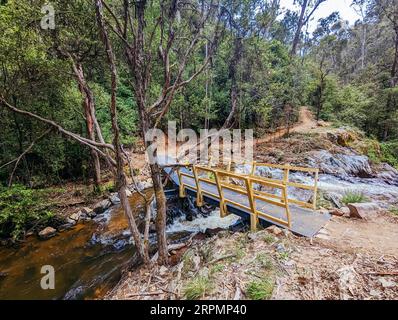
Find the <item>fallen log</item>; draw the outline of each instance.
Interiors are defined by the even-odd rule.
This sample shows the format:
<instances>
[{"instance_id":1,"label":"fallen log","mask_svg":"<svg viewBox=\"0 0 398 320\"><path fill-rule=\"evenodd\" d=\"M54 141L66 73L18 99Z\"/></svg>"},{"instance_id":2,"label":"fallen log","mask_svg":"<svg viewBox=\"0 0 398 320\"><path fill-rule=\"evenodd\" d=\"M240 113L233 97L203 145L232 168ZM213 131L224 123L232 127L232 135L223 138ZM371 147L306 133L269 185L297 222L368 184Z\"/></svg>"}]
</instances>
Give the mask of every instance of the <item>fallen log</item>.
<instances>
[{"instance_id":1,"label":"fallen log","mask_svg":"<svg viewBox=\"0 0 398 320\"><path fill-rule=\"evenodd\" d=\"M192 242L192 238L193 240L194 235L192 235L187 242L174 244L168 246L167 248L168 252L175 250L179 250L190 245ZM154 263L157 261L159 255L157 251L154 256L151 258L151 262Z\"/></svg>"}]
</instances>

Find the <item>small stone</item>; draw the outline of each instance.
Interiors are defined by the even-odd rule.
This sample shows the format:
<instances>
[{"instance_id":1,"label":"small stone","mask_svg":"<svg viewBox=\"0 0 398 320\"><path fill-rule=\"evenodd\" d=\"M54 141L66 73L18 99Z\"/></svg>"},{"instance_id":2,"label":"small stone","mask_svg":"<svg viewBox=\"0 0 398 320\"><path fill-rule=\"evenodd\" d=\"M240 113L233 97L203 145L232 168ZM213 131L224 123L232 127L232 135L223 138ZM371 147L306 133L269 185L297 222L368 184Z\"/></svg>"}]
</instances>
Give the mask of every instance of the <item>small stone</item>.
<instances>
[{"instance_id":1,"label":"small stone","mask_svg":"<svg viewBox=\"0 0 398 320\"><path fill-rule=\"evenodd\" d=\"M60 226L57 228L58 232L63 232L70 229L75 225L71 223L67 223L65 224L64 224Z\"/></svg>"},{"instance_id":2,"label":"small stone","mask_svg":"<svg viewBox=\"0 0 398 320\"><path fill-rule=\"evenodd\" d=\"M263 238L263 235L261 233L257 232L250 232L247 236L249 240L254 241L256 241Z\"/></svg>"},{"instance_id":3,"label":"small stone","mask_svg":"<svg viewBox=\"0 0 398 320\"><path fill-rule=\"evenodd\" d=\"M340 208L340 211L343 212L344 216L345 217L349 217L350 215L350 209L347 207L344 207Z\"/></svg>"},{"instance_id":4,"label":"small stone","mask_svg":"<svg viewBox=\"0 0 398 320\"><path fill-rule=\"evenodd\" d=\"M319 230L318 234L329 235L329 231L327 229L323 228Z\"/></svg>"},{"instance_id":5,"label":"small stone","mask_svg":"<svg viewBox=\"0 0 398 320\"><path fill-rule=\"evenodd\" d=\"M80 220L82 213L80 210L79 212L73 213L73 214L69 216L69 219L74 221L77 222Z\"/></svg>"},{"instance_id":6,"label":"small stone","mask_svg":"<svg viewBox=\"0 0 398 320\"><path fill-rule=\"evenodd\" d=\"M96 214L93 209L86 207L84 207L81 211L81 213L86 215L88 217L92 218L96 216Z\"/></svg>"},{"instance_id":7,"label":"small stone","mask_svg":"<svg viewBox=\"0 0 398 320\"><path fill-rule=\"evenodd\" d=\"M274 234L274 235L278 235L282 233L283 232L282 229L274 225L269 227L266 230Z\"/></svg>"},{"instance_id":8,"label":"small stone","mask_svg":"<svg viewBox=\"0 0 398 320\"><path fill-rule=\"evenodd\" d=\"M169 253L171 253L171 255L176 255L177 253L177 251L173 250Z\"/></svg>"},{"instance_id":9,"label":"small stone","mask_svg":"<svg viewBox=\"0 0 398 320\"><path fill-rule=\"evenodd\" d=\"M116 193L112 194L109 198L110 202L114 205L120 204L120 199L118 193Z\"/></svg>"},{"instance_id":10,"label":"small stone","mask_svg":"<svg viewBox=\"0 0 398 320\"><path fill-rule=\"evenodd\" d=\"M372 296L378 298L382 295L381 294L379 291L371 289L369 293L371 297Z\"/></svg>"},{"instance_id":11,"label":"small stone","mask_svg":"<svg viewBox=\"0 0 398 320\"><path fill-rule=\"evenodd\" d=\"M330 237L328 235L322 234L317 234L315 237L319 239L326 240L330 240Z\"/></svg>"},{"instance_id":12,"label":"small stone","mask_svg":"<svg viewBox=\"0 0 398 320\"><path fill-rule=\"evenodd\" d=\"M93 210L92 209L87 207L84 207L81 209L81 213L89 215L92 211L93 213Z\"/></svg>"},{"instance_id":13,"label":"small stone","mask_svg":"<svg viewBox=\"0 0 398 320\"><path fill-rule=\"evenodd\" d=\"M396 286L396 282L393 281L385 278L380 278L378 279L381 284L383 288L392 288Z\"/></svg>"},{"instance_id":14,"label":"small stone","mask_svg":"<svg viewBox=\"0 0 398 320\"><path fill-rule=\"evenodd\" d=\"M46 228L40 231L38 235L39 235L40 238L44 240L47 239L48 239L56 235L57 230L51 227L46 227Z\"/></svg>"},{"instance_id":15,"label":"small stone","mask_svg":"<svg viewBox=\"0 0 398 320\"><path fill-rule=\"evenodd\" d=\"M132 196L132 192L128 189L126 189L126 195L127 197L131 197Z\"/></svg>"},{"instance_id":16,"label":"small stone","mask_svg":"<svg viewBox=\"0 0 398 320\"><path fill-rule=\"evenodd\" d=\"M161 266L159 270L159 274L162 276L166 275L168 271L168 268L164 266Z\"/></svg>"},{"instance_id":17,"label":"small stone","mask_svg":"<svg viewBox=\"0 0 398 320\"><path fill-rule=\"evenodd\" d=\"M276 251L280 253L282 253L286 251L286 250L285 246L281 243L279 243L276 248Z\"/></svg>"},{"instance_id":18,"label":"small stone","mask_svg":"<svg viewBox=\"0 0 398 320\"><path fill-rule=\"evenodd\" d=\"M286 229L283 229L282 231L285 237L288 237L292 234L290 230Z\"/></svg>"},{"instance_id":19,"label":"small stone","mask_svg":"<svg viewBox=\"0 0 398 320\"><path fill-rule=\"evenodd\" d=\"M337 193L331 192L327 192L323 194L323 198L328 201L332 204L337 208L341 208L343 206L341 201L342 197L342 196Z\"/></svg>"},{"instance_id":20,"label":"small stone","mask_svg":"<svg viewBox=\"0 0 398 320\"><path fill-rule=\"evenodd\" d=\"M195 255L193 258L194 268L195 271L199 270L199 268L201 260L199 256Z\"/></svg>"},{"instance_id":21,"label":"small stone","mask_svg":"<svg viewBox=\"0 0 398 320\"><path fill-rule=\"evenodd\" d=\"M68 218L66 220L67 223L73 226L77 224L77 222L75 220Z\"/></svg>"},{"instance_id":22,"label":"small stone","mask_svg":"<svg viewBox=\"0 0 398 320\"><path fill-rule=\"evenodd\" d=\"M344 215L344 212L342 210L338 209L334 209L330 211L330 214L336 216L340 216L340 217Z\"/></svg>"},{"instance_id":23,"label":"small stone","mask_svg":"<svg viewBox=\"0 0 398 320\"><path fill-rule=\"evenodd\" d=\"M284 266L289 267L295 267L293 266L297 263L293 260L287 260L289 261L285 261L284 264L283 262Z\"/></svg>"}]
</instances>

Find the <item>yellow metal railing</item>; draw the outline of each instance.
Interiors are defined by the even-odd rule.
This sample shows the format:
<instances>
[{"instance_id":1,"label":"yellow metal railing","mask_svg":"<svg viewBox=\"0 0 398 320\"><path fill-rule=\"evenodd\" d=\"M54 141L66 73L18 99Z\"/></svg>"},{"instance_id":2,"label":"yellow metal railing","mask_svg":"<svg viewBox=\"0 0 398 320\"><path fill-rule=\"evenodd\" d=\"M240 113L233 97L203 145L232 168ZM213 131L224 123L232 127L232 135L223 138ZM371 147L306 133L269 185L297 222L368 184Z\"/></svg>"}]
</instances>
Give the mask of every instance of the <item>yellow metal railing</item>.
<instances>
[{"instance_id":1,"label":"yellow metal railing","mask_svg":"<svg viewBox=\"0 0 398 320\"><path fill-rule=\"evenodd\" d=\"M308 168L286 165L282 165L263 163L259 163L253 162L251 171L250 176L256 176L257 178L256 171L257 167L266 167L270 168L279 169L283 171L283 180L274 179L265 177L258 177L271 182L280 183L284 185L296 188L301 189L312 191L312 203L310 203L287 197L287 201L301 206L311 208L316 210L317 196L319 169L313 168ZM314 175L313 184L311 185L299 183L294 182L290 181L290 173L293 171L298 172L302 172ZM281 199L282 198L277 196L268 194L269 196Z\"/></svg>"},{"instance_id":2,"label":"yellow metal railing","mask_svg":"<svg viewBox=\"0 0 398 320\"><path fill-rule=\"evenodd\" d=\"M318 179L319 177L319 169L313 168L309 168L287 165L272 164L266 163L249 162L243 159L240 161L235 161L231 159L223 159L227 161L227 170L231 171L233 163L244 164L250 165L251 167L250 173L245 176L247 176L259 178L267 181L285 185L289 187L312 191L312 202L310 203L291 198L287 196L289 203L297 204L297 205L315 210L316 210L317 206ZM279 169L283 171L283 179L274 179L257 175L255 170L259 167L266 167L275 169ZM305 173L309 174L313 174L313 184L309 185L290 181L290 174L292 171ZM285 197L269 193L263 192L265 196L281 200L283 201Z\"/></svg>"},{"instance_id":3,"label":"yellow metal railing","mask_svg":"<svg viewBox=\"0 0 398 320\"><path fill-rule=\"evenodd\" d=\"M254 176L237 174L224 170L211 168L207 166L193 165L185 166L192 169L192 174L183 172L178 168L178 175L180 184L179 189L180 197L186 197L186 187L196 190L197 196L197 206L203 206L203 195L209 195L219 200L221 217L228 216L227 203L245 210L250 214L251 226L251 230L256 230L258 223L258 217L260 216L279 224L291 228L291 220L287 190L287 186L284 184L273 182ZM260 200L266 203L283 208L286 218L278 218L266 212L261 211L256 208L256 200ZM253 184L261 185L270 188L281 190L281 197L261 191L254 190ZM242 202L225 196L225 189L243 196ZM218 194L215 193L202 187L202 183L215 186ZM196 185L186 184L184 181L184 176L194 180ZM241 181L242 185L237 184L237 181ZM230 182L231 178L235 180L233 183ZM208 176L203 176L204 172Z\"/></svg>"}]
</instances>

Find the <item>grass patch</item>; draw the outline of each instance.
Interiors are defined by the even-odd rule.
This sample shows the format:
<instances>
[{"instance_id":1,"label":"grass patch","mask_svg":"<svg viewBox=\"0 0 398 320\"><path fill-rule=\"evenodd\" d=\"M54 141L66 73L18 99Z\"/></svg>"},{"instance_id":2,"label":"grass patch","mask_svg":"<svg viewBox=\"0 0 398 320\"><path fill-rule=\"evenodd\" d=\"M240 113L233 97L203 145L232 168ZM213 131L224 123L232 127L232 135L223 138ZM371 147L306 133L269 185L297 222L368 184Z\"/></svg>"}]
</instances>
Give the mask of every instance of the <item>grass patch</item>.
<instances>
[{"instance_id":1,"label":"grass patch","mask_svg":"<svg viewBox=\"0 0 398 320\"><path fill-rule=\"evenodd\" d=\"M285 261L289 259L289 252L285 251L283 252L281 252L277 255L279 255L279 259Z\"/></svg>"},{"instance_id":2,"label":"grass patch","mask_svg":"<svg viewBox=\"0 0 398 320\"><path fill-rule=\"evenodd\" d=\"M394 208L390 208L389 211L389 213L390 211L393 215L398 216L398 207L392 207Z\"/></svg>"},{"instance_id":3,"label":"grass patch","mask_svg":"<svg viewBox=\"0 0 398 320\"><path fill-rule=\"evenodd\" d=\"M270 234L266 234L263 239L267 244L271 244L275 241L275 237L274 236Z\"/></svg>"},{"instance_id":4,"label":"grass patch","mask_svg":"<svg viewBox=\"0 0 398 320\"><path fill-rule=\"evenodd\" d=\"M271 280L267 278L263 278L263 279L256 281L251 281L247 286L246 291L247 295L250 300L267 300L271 298L274 288L274 284Z\"/></svg>"},{"instance_id":5,"label":"grass patch","mask_svg":"<svg viewBox=\"0 0 398 320\"><path fill-rule=\"evenodd\" d=\"M223 271L225 267L223 264L217 264L213 266L212 266L210 270L210 274L212 275Z\"/></svg>"},{"instance_id":6,"label":"grass patch","mask_svg":"<svg viewBox=\"0 0 398 320\"><path fill-rule=\"evenodd\" d=\"M194 254L192 250L187 250L184 254L182 258L183 264L184 262L183 268L183 272L185 273L191 271L194 267L193 258Z\"/></svg>"},{"instance_id":7,"label":"grass patch","mask_svg":"<svg viewBox=\"0 0 398 320\"><path fill-rule=\"evenodd\" d=\"M202 297L207 293L209 293L212 291L213 287L209 278L207 277L200 276L195 278L189 282L187 284L183 290L184 297L189 300L194 300L198 299Z\"/></svg>"},{"instance_id":8,"label":"grass patch","mask_svg":"<svg viewBox=\"0 0 398 320\"><path fill-rule=\"evenodd\" d=\"M354 191L346 191L341 201L345 204L356 203L360 203L367 202L368 200L368 199L362 192Z\"/></svg>"},{"instance_id":9,"label":"grass patch","mask_svg":"<svg viewBox=\"0 0 398 320\"><path fill-rule=\"evenodd\" d=\"M256 259L261 267L267 270L272 270L273 268L273 263L271 258L265 254L263 253L259 253L258 255L257 253Z\"/></svg>"}]
</instances>

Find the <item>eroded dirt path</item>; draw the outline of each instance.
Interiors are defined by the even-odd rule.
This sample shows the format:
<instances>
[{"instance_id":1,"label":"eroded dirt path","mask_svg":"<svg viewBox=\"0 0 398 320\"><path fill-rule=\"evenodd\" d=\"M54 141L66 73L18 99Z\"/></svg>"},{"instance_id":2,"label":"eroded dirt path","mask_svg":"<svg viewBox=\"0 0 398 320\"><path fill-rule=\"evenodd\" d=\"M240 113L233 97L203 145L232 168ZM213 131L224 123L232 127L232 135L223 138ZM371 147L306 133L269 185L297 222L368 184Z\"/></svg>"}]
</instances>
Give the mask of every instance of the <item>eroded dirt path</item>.
<instances>
[{"instance_id":1,"label":"eroded dirt path","mask_svg":"<svg viewBox=\"0 0 398 320\"><path fill-rule=\"evenodd\" d=\"M286 128L278 129L275 133L269 134L260 139L256 139L255 142L256 145L264 143L273 141L284 136L288 131L292 133L296 132L301 133L306 133L312 130L317 127L317 121L315 120L313 115L309 108L304 106L305 107L301 107L299 114L299 121L290 128L291 129Z\"/></svg>"}]
</instances>

